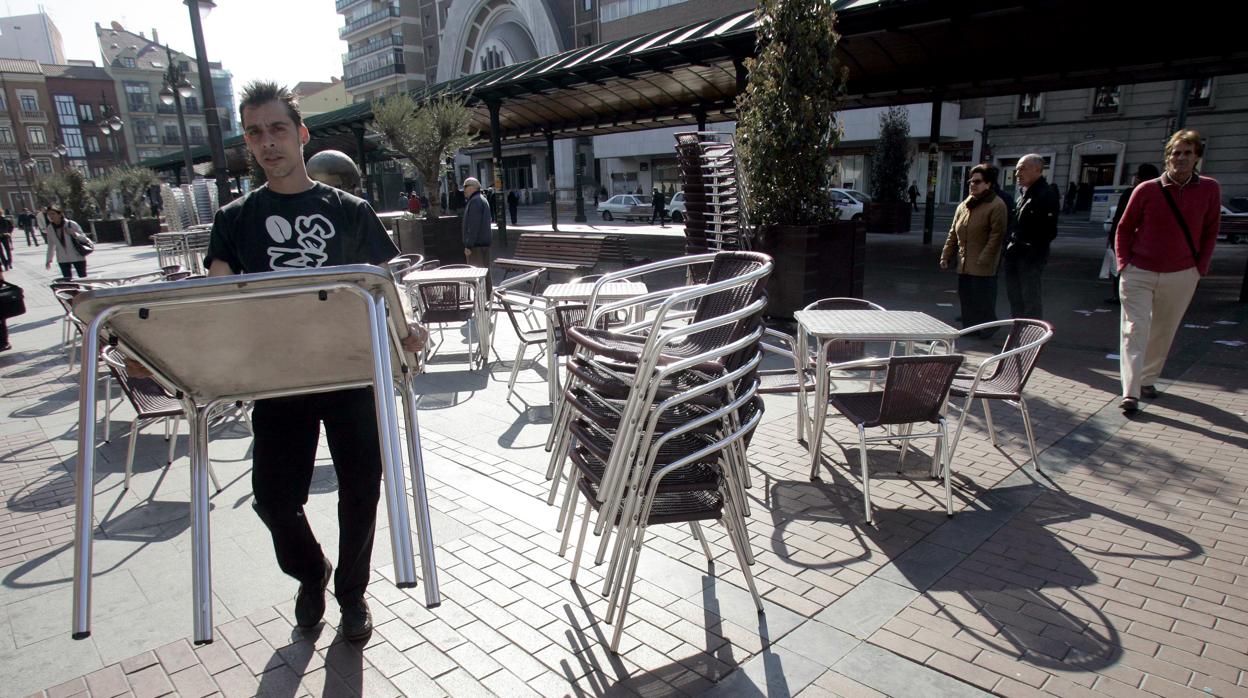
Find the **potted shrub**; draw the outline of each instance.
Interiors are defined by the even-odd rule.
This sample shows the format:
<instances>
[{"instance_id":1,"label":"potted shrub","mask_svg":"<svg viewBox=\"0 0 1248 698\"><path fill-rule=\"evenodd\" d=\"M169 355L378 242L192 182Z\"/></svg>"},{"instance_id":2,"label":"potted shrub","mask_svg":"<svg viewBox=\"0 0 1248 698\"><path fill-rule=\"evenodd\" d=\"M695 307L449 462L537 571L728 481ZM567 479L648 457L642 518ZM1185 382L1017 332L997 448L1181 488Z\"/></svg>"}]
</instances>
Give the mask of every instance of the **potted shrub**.
<instances>
[{"instance_id":1,"label":"potted shrub","mask_svg":"<svg viewBox=\"0 0 1248 698\"><path fill-rule=\"evenodd\" d=\"M743 180L748 185L747 218L756 228L756 247L774 257L776 265L768 284L768 315L784 318L820 297L861 295L864 234L859 224L836 220L827 182L832 150L840 136L835 112L844 86L846 70L838 64L835 51L839 37L834 28L836 17L832 0L760 0L756 12L759 19L757 57L746 61L750 80L738 100L737 146Z\"/></svg>"},{"instance_id":2,"label":"potted shrub","mask_svg":"<svg viewBox=\"0 0 1248 698\"><path fill-rule=\"evenodd\" d=\"M905 233L910 231L911 209L907 199L907 190L911 161L909 145L909 129L908 113L904 107L890 107L880 115L880 137L873 155L871 171L872 188L872 199L867 212L867 227L871 232L890 233Z\"/></svg>"},{"instance_id":3,"label":"potted shrub","mask_svg":"<svg viewBox=\"0 0 1248 698\"><path fill-rule=\"evenodd\" d=\"M110 172L86 181L85 189L92 202L96 218L92 218L89 222L98 242L124 242L125 238L121 220L114 220L108 215L110 207L109 201L115 187L114 175Z\"/></svg>"},{"instance_id":4,"label":"potted shrub","mask_svg":"<svg viewBox=\"0 0 1248 698\"><path fill-rule=\"evenodd\" d=\"M147 168L125 165L113 169L111 173L122 202L126 217L123 227L128 244L133 246L151 244L151 237L159 231L159 220L144 213L150 213L147 197L148 188L159 181L155 173Z\"/></svg>"},{"instance_id":5,"label":"potted shrub","mask_svg":"<svg viewBox=\"0 0 1248 698\"><path fill-rule=\"evenodd\" d=\"M396 223L396 233L401 251L405 253L419 253L445 262L464 262L464 257L459 218L455 216L442 216L438 185L452 156L459 150L473 143L477 137L471 126L473 112L466 106L466 97L438 97L419 102L406 93L388 97L374 105L371 130L381 136L390 148L404 156L421 179L425 196L428 202L423 219L413 216L403 216Z\"/></svg>"}]
</instances>

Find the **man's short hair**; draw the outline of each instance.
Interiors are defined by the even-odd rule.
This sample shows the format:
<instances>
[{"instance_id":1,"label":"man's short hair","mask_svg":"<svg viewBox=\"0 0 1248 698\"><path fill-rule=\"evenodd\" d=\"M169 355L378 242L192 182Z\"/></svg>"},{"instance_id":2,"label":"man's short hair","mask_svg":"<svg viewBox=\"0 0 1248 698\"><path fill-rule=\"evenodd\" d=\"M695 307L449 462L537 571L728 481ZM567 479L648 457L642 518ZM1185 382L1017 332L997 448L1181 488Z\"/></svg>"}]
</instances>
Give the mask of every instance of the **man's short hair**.
<instances>
[{"instance_id":1,"label":"man's short hair","mask_svg":"<svg viewBox=\"0 0 1248 698\"><path fill-rule=\"evenodd\" d=\"M998 180L998 169L994 166L987 164L980 164L973 167L970 172L970 175L980 174L982 179L989 185L995 185Z\"/></svg>"},{"instance_id":2,"label":"man's short hair","mask_svg":"<svg viewBox=\"0 0 1248 698\"><path fill-rule=\"evenodd\" d=\"M290 90L286 86L270 81L255 80L248 83L243 89L239 108L240 120L245 126L245 110L263 105L271 101L277 101L284 104L288 115L297 128L303 123L299 109L298 95Z\"/></svg>"},{"instance_id":3,"label":"man's short hair","mask_svg":"<svg viewBox=\"0 0 1248 698\"><path fill-rule=\"evenodd\" d=\"M1156 179L1161 175L1159 169L1156 165L1149 163L1143 163L1138 166L1136 173L1136 176L1141 182Z\"/></svg>"},{"instance_id":4,"label":"man's short hair","mask_svg":"<svg viewBox=\"0 0 1248 698\"><path fill-rule=\"evenodd\" d=\"M1017 164L1020 165L1025 165L1029 163L1036 163L1043 171L1044 165L1044 159L1041 155L1033 153L1029 153L1020 158Z\"/></svg>"},{"instance_id":5,"label":"man's short hair","mask_svg":"<svg viewBox=\"0 0 1248 698\"><path fill-rule=\"evenodd\" d=\"M1167 158L1177 145L1185 142L1191 144L1194 148L1197 157L1203 157L1204 146L1201 136L1197 131L1189 129L1184 129L1176 132L1169 138L1165 146L1164 154Z\"/></svg>"}]
</instances>

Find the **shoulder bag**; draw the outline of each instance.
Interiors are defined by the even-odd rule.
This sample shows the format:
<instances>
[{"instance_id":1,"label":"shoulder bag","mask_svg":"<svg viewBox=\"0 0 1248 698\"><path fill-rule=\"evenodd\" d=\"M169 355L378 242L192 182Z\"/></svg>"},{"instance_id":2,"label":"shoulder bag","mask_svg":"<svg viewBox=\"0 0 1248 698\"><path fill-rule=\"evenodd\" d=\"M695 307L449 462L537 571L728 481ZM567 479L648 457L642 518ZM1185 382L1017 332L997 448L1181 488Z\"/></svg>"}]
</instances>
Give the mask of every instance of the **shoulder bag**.
<instances>
[{"instance_id":1,"label":"shoulder bag","mask_svg":"<svg viewBox=\"0 0 1248 698\"><path fill-rule=\"evenodd\" d=\"M1181 212L1169 191L1165 188L1164 183L1161 178L1158 178L1158 182L1161 187L1162 192L1175 218L1183 233L1193 259L1195 264L1199 265L1199 253L1186 222Z\"/></svg>"}]
</instances>

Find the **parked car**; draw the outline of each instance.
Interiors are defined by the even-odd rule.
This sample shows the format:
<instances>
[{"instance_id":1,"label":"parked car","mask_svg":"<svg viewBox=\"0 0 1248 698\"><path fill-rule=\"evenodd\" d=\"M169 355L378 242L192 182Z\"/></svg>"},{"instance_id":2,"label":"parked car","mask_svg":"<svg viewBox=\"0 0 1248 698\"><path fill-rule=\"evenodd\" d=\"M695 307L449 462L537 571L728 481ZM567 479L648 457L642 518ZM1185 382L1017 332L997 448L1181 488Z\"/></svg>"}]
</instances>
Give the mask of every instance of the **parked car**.
<instances>
[{"instance_id":1,"label":"parked car","mask_svg":"<svg viewBox=\"0 0 1248 698\"><path fill-rule=\"evenodd\" d=\"M1238 206L1233 199L1231 206L1221 205L1221 221L1219 233L1219 237L1232 244L1236 244L1240 242L1248 242L1248 206ZM1110 206L1103 222L1103 231L1107 234L1109 233L1117 210L1117 204Z\"/></svg>"},{"instance_id":2,"label":"parked car","mask_svg":"<svg viewBox=\"0 0 1248 698\"><path fill-rule=\"evenodd\" d=\"M860 220L864 215L866 202L870 198L858 191L839 188L831 188L830 194L837 213L837 220Z\"/></svg>"},{"instance_id":3,"label":"parked car","mask_svg":"<svg viewBox=\"0 0 1248 698\"><path fill-rule=\"evenodd\" d=\"M618 218L625 220L649 220L653 212L653 205L650 195L639 195L621 194L614 196L599 204L597 210L603 220L608 221Z\"/></svg>"},{"instance_id":4,"label":"parked car","mask_svg":"<svg viewBox=\"0 0 1248 698\"><path fill-rule=\"evenodd\" d=\"M679 223L683 222L685 210L685 195L683 191L673 194L667 205L667 214L673 223Z\"/></svg>"}]
</instances>

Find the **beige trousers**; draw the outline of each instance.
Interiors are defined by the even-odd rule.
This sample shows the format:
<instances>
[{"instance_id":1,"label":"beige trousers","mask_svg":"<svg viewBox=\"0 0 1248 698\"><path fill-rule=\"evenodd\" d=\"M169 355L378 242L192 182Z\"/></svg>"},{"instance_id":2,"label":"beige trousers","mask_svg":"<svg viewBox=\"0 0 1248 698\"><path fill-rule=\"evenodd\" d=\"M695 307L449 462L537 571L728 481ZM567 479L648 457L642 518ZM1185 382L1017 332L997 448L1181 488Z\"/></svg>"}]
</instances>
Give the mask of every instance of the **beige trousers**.
<instances>
[{"instance_id":1,"label":"beige trousers","mask_svg":"<svg viewBox=\"0 0 1248 698\"><path fill-rule=\"evenodd\" d=\"M1164 273L1151 272L1128 265L1120 274L1121 320L1120 368L1123 397L1140 397L1141 385L1153 385L1159 377L1182 318L1194 294L1200 275L1195 267L1176 272Z\"/></svg>"}]
</instances>

